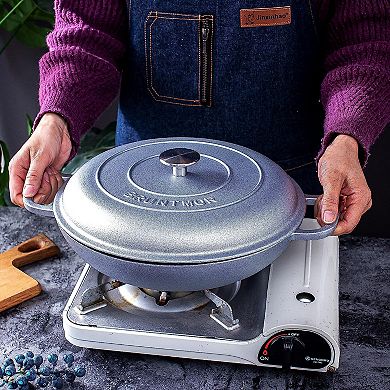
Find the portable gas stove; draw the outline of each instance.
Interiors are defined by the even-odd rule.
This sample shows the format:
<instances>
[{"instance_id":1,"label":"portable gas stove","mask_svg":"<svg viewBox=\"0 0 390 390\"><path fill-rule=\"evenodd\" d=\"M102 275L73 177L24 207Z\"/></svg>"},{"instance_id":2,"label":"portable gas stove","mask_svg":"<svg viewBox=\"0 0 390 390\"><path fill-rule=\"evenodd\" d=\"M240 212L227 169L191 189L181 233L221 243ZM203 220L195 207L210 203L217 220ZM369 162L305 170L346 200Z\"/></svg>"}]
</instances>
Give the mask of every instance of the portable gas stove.
<instances>
[{"instance_id":1,"label":"portable gas stove","mask_svg":"<svg viewBox=\"0 0 390 390\"><path fill-rule=\"evenodd\" d=\"M148 354L296 369L300 370L333 371L339 366L338 279L338 237L328 237L317 241L291 241L287 250L268 267L250 278L216 289L192 292L162 292L124 284L98 272L87 264L63 312L65 336L72 343L82 347ZM314 220L304 219L303 228L312 228L318 226Z\"/></svg>"}]
</instances>

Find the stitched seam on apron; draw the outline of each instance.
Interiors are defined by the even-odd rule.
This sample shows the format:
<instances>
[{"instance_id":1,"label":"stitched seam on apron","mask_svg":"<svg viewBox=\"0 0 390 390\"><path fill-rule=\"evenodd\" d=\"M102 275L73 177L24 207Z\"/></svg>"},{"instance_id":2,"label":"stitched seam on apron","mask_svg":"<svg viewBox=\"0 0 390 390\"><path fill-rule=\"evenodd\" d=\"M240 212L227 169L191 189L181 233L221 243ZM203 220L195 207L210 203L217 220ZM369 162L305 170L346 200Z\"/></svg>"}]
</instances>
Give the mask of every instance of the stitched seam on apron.
<instances>
[{"instance_id":1,"label":"stitched seam on apron","mask_svg":"<svg viewBox=\"0 0 390 390\"><path fill-rule=\"evenodd\" d=\"M155 18L153 22L152 23L157 19L157 15L152 17L149 13L145 22L144 38L145 44L145 59L146 69L147 83L148 89L152 96L154 97L154 95L151 89L151 72L149 76L149 71L151 68L151 58L149 55L149 51L147 49L147 40L146 38L147 34L147 30L146 28L148 24L149 18L153 17ZM149 44L151 44L151 36L149 39Z\"/></svg>"},{"instance_id":2,"label":"stitched seam on apron","mask_svg":"<svg viewBox=\"0 0 390 390\"><path fill-rule=\"evenodd\" d=\"M163 18L164 16L160 16L163 15L165 15L166 20L167 19L184 19L186 18L181 18L181 16L189 17L191 19L196 20L198 19L198 15L190 14L172 13L165 12L151 11L151 13L155 13L156 17L158 14L159 18ZM176 16L180 16L179 18L175 18L170 16L172 15Z\"/></svg>"},{"instance_id":3,"label":"stitched seam on apron","mask_svg":"<svg viewBox=\"0 0 390 390\"><path fill-rule=\"evenodd\" d=\"M201 23L201 16L199 13L198 18L198 94L199 100L200 102L201 92L201 85L200 87L201 81L201 27L200 29Z\"/></svg>"},{"instance_id":4,"label":"stitched seam on apron","mask_svg":"<svg viewBox=\"0 0 390 390\"><path fill-rule=\"evenodd\" d=\"M165 98L168 99L172 99L182 101L194 102L198 102L200 100L198 100L179 98L171 96L161 95L157 92L153 86L153 77L152 56L152 26L154 23L158 18L163 19L171 19L169 18L159 17L156 14L156 17L149 27L150 33L150 52L149 56L150 60L150 87L154 94L152 92L152 95L156 100L170 102L163 99ZM185 18L179 19L181 18L171 18L172 19L177 19L182 20ZM187 20L197 20L195 19L184 19ZM161 99L159 99L155 98L157 97Z\"/></svg>"},{"instance_id":5,"label":"stitched seam on apron","mask_svg":"<svg viewBox=\"0 0 390 390\"><path fill-rule=\"evenodd\" d=\"M314 30L317 40L318 42L319 40L319 36L315 19L313 12L313 9L311 0L307 0L309 5L309 9L312 22Z\"/></svg>"},{"instance_id":6,"label":"stitched seam on apron","mask_svg":"<svg viewBox=\"0 0 390 390\"><path fill-rule=\"evenodd\" d=\"M200 98L197 100L180 98L171 96L161 95L154 89L153 84L152 50L152 26L157 19L170 19L200 21L200 15L175 14L165 13L160 13L156 11L151 11L148 15L145 22L144 40L145 42L145 55L146 73L148 89L150 93L154 100L173 104L177 104L185 106L201 106ZM148 26L149 30L149 53L147 47L147 28L148 22L150 18L154 18L153 22ZM170 17L170 15L181 16L185 17ZM177 100L181 102L181 103L173 101L169 100ZM195 16L189 18L186 16ZM199 80L201 75L198 75ZM196 103L191 105L191 102Z\"/></svg>"},{"instance_id":7,"label":"stitched seam on apron","mask_svg":"<svg viewBox=\"0 0 390 390\"><path fill-rule=\"evenodd\" d=\"M209 91L210 97L210 105L208 106L212 106L212 94L213 76L213 45L214 27L214 19L213 15L209 15L211 16L211 23L212 27L211 32L211 37L210 44L211 50L210 54L211 68L210 73L211 71L210 80L210 87Z\"/></svg>"}]
</instances>

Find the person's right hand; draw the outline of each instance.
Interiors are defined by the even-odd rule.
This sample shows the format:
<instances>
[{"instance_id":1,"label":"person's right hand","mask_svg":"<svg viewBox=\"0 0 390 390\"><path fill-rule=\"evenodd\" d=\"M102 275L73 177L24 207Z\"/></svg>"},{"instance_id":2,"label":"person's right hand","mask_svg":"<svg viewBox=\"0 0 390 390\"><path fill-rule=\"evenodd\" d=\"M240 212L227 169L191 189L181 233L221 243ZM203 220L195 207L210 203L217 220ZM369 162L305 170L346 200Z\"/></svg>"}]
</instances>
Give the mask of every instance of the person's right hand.
<instances>
[{"instance_id":1,"label":"person's right hand","mask_svg":"<svg viewBox=\"0 0 390 390\"><path fill-rule=\"evenodd\" d=\"M56 193L63 182L60 171L69 158L71 152L72 146L66 122L59 115L52 113L46 113L41 119L35 130L31 136L12 159L9 165L10 180L9 185L11 201L20 207L24 207L23 196L33 198L34 202L42 204L47 204L52 202Z\"/></svg>"}]
</instances>

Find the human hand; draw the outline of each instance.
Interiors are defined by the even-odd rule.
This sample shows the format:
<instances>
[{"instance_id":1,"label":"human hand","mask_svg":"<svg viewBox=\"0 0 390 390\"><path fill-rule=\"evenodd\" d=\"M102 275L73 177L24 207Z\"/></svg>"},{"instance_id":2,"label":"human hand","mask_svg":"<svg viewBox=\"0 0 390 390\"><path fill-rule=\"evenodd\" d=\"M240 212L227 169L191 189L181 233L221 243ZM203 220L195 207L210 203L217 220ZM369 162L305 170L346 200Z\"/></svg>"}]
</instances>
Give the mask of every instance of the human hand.
<instances>
[{"instance_id":1,"label":"human hand","mask_svg":"<svg viewBox=\"0 0 390 390\"><path fill-rule=\"evenodd\" d=\"M58 190L63 182L60 171L70 155L72 146L66 123L59 115L52 113L46 113L41 119L37 127L31 136L11 160L9 166L10 180L9 184L11 201L20 207L24 207L23 196L33 198L34 202L47 204L52 202Z\"/></svg>"},{"instance_id":2,"label":"human hand","mask_svg":"<svg viewBox=\"0 0 390 390\"><path fill-rule=\"evenodd\" d=\"M327 148L318 163L318 177L325 193L316 200L315 213L317 220L321 226L334 222L340 209L341 213L338 224L333 234L338 235L346 234L352 232L360 220L363 214L370 209L372 205L371 192L368 186L358 158L358 143L353 137L346 135L338 135L334 140Z\"/></svg>"}]
</instances>

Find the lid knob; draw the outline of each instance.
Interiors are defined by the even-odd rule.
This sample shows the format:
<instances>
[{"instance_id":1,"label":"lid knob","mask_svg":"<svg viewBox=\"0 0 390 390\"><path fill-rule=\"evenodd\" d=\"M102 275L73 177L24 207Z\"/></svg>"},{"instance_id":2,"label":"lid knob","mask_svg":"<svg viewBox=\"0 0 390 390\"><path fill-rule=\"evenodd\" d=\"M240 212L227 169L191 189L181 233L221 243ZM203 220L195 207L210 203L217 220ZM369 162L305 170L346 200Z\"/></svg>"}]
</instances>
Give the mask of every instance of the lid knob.
<instances>
[{"instance_id":1,"label":"lid knob","mask_svg":"<svg viewBox=\"0 0 390 390\"><path fill-rule=\"evenodd\" d=\"M160 154L159 158L161 163L165 165L171 166L173 169L173 175L181 177L187 175L187 167L192 165L199 161L200 157L199 153L193 150L185 148L174 148L165 151Z\"/></svg>"}]
</instances>

